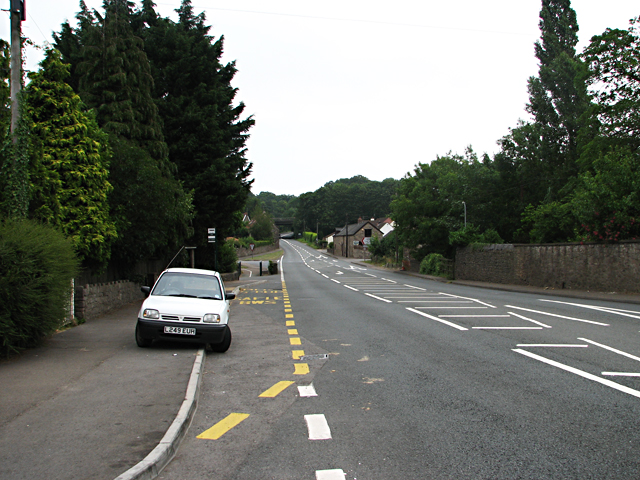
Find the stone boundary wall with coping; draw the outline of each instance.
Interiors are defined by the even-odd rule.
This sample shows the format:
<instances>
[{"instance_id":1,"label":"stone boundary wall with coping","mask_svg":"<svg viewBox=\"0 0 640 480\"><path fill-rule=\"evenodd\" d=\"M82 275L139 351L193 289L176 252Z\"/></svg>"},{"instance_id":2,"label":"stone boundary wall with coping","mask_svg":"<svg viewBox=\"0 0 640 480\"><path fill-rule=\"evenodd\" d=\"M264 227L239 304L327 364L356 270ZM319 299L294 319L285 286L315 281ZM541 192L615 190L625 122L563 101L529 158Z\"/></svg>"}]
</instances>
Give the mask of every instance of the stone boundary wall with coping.
<instances>
[{"instance_id":1,"label":"stone boundary wall with coping","mask_svg":"<svg viewBox=\"0 0 640 480\"><path fill-rule=\"evenodd\" d=\"M275 251L279 249L279 239L276 243L269 245L262 246L258 247L255 247L253 252L248 248L241 247L236 249L236 253L239 259L241 258L248 259L248 257L260 255L268 253Z\"/></svg>"},{"instance_id":2,"label":"stone boundary wall with coping","mask_svg":"<svg viewBox=\"0 0 640 480\"><path fill-rule=\"evenodd\" d=\"M145 297L141 291L139 283L124 280L112 282L95 284L87 284L83 286L76 286L74 293L74 317L86 320L95 318L109 311L126 305L133 302L142 301ZM223 281L228 282L238 280L240 276L238 272L221 274Z\"/></svg>"},{"instance_id":3,"label":"stone boundary wall with coping","mask_svg":"<svg viewBox=\"0 0 640 480\"><path fill-rule=\"evenodd\" d=\"M113 282L94 284L88 284L75 287L75 300L74 304L75 312L75 317L87 320L95 318L113 309L115 309L136 301L140 301L144 299L144 295L140 289L140 285L130 281L123 280Z\"/></svg>"},{"instance_id":4,"label":"stone boundary wall with coping","mask_svg":"<svg viewBox=\"0 0 640 480\"><path fill-rule=\"evenodd\" d=\"M640 293L640 241L626 241L615 244L578 243L556 244L501 244L482 246L470 246L456 250L455 278L459 280L468 280L495 283L590 291Z\"/></svg>"}]
</instances>

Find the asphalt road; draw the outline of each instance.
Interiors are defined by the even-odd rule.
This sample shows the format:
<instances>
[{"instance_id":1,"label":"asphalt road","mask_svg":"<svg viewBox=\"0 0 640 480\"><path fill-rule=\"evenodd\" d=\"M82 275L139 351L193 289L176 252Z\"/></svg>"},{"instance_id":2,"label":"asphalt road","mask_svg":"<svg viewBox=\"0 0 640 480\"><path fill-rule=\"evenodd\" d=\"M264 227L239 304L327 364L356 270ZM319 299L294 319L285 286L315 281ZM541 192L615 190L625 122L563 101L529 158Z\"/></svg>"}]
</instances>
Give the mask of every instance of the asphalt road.
<instances>
[{"instance_id":1,"label":"asphalt road","mask_svg":"<svg viewBox=\"0 0 640 480\"><path fill-rule=\"evenodd\" d=\"M243 320L233 325L234 342L228 353L207 363L199 407L188 436L175 459L159 477L166 479L202 478L219 479L472 479L640 479L639 442L640 412L640 307L620 303L498 291L448 284L372 269L322 255L296 242L280 242L285 251L282 275L265 277L264 282L242 291L233 307ZM279 384L281 389L273 396L263 394Z\"/></svg>"}]
</instances>

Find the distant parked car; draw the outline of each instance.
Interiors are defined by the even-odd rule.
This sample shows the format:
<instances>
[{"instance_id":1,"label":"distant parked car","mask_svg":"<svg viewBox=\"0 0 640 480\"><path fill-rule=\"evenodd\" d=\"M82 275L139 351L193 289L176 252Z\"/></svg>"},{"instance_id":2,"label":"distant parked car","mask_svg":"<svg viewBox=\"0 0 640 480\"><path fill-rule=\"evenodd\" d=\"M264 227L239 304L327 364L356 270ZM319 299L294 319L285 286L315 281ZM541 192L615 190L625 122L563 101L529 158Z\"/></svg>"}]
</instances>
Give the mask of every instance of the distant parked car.
<instances>
[{"instance_id":1,"label":"distant parked car","mask_svg":"<svg viewBox=\"0 0 640 480\"><path fill-rule=\"evenodd\" d=\"M139 312L135 332L136 343L140 347L149 347L154 340L163 340L199 343L205 345L207 351L218 352L226 352L230 347L232 336L228 324L229 320L230 302L236 295L224 291L224 284L218 272L200 269L180 268L169 268L161 274L153 287L144 286L140 289L148 295Z\"/></svg>"}]
</instances>

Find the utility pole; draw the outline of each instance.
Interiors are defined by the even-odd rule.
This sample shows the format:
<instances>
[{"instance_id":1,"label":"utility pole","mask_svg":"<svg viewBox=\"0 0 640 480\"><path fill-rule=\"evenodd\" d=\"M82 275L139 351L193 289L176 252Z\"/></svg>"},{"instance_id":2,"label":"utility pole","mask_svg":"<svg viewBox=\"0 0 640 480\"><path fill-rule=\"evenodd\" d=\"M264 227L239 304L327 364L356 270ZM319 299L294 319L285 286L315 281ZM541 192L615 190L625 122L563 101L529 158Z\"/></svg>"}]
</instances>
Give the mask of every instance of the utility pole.
<instances>
[{"instance_id":1,"label":"utility pole","mask_svg":"<svg viewBox=\"0 0 640 480\"><path fill-rule=\"evenodd\" d=\"M20 109L18 103L18 98L21 87L22 74L21 23L26 17L25 0L10 0L11 4L10 10L11 32L10 90L12 111L11 122L11 131L12 135L15 133L19 120ZM13 140L14 144L17 140L14 134Z\"/></svg>"}]
</instances>

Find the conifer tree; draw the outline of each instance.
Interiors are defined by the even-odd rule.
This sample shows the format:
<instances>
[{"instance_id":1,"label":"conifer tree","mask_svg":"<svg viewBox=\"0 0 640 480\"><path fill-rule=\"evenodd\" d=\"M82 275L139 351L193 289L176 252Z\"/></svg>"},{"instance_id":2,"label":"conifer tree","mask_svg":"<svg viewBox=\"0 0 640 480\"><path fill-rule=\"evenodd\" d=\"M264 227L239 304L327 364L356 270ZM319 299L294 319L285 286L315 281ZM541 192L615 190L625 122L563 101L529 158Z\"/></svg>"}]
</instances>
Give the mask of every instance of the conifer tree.
<instances>
[{"instance_id":1,"label":"conifer tree","mask_svg":"<svg viewBox=\"0 0 640 480\"><path fill-rule=\"evenodd\" d=\"M108 166L109 152L107 135L101 131L92 115L85 112L80 98L65 81L69 74L69 67L62 63L59 51L50 48L41 64L41 70L29 75L31 81L25 90L26 111L30 124L31 137L35 147L31 165L32 198L30 208L30 216L56 227L67 237L71 239L79 258L90 268L99 269L105 266L110 256L110 247L116 236L115 226L110 217L107 197L112 188L108 181Z\"/></svg>"},{"instance_id":2,"label":"conifer tree","mask_svg":"<svg viewBox=\"0 0 640 480\"><path fill-rule=\"evenodd\" d=\"M575 12L571 7L571 0L542 0L542 8L540 12L540 21L541 39L535 45L535 54L539 61L539 76L529 78L529 103L526 110L534 117L534 123L540 143L538 152L551 198L557 198L567 191L566 187L568 182L578 174L578 137L583 117L589 106L585 80L586 70L584 63L577 57L575 49L578 41L578 26Z\"/></svg>"},{"instance_id":3,"label":"conifer tree","mask_svg":"<svg viewBox=\"0 0 640 480\"><path fill-rule=\"evenodd\" d=\"M165 256L173 252L190 233L192 213L191 196L185 192L180 182L174 176L176 167L168 160L168 150L162 133L162 122L152 96L153 80L142 39L134 33L132 22L135 18L132 3L126 0L104 0L102 14L95 10L89 11L81 1L81 10L78 14L78 27L74 29L64 25L61 33L56 36L56 46L62 49L64 57L75 63L74 71L80 95L87 105L95 110L99 126L109 134L109 142L114 153L109 178L114 188L111 198L112 211L119 237L113 249L114 263L123 271L130 269L137 261Z\"/></svg>"},{"instance_id":4,"label":"conifer tree","mask_svg":"<svg viewBox=\"0 0 640 480\"><path fill-rule=\"evenodd\" d=\"M195 16L190 0L184 0L178 10L179 22L157 17L152 0L145 0L134 24L142 29L140 34L151 48L147 48L154 79L154 97L164 123L164 135L169 148L169 158L177 166L179 179L184 182L185 188L194 192L194 205L196 210L194 243L206 247L207 228L216 227L219 234L235 230L238 216L234 214L243 208L250 189L249 177L252 165L245 157L245 145L250 127L255 123L251 117L241 119L245 107L242 102L234 105L237 90L230 85L237 70L234 62L221 65L224 37L215 39L209 35L210 27L206 25L204 12ZM197 253L200 262L212 267L215 262L204 254L212 249L200 248Z\"/></svg>"}]
</instances>

